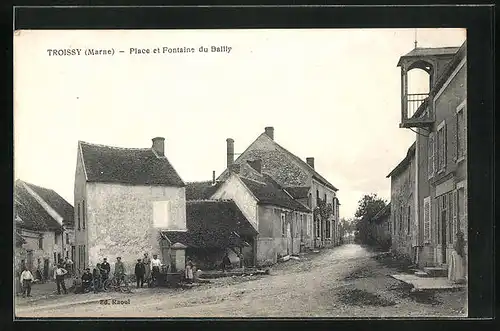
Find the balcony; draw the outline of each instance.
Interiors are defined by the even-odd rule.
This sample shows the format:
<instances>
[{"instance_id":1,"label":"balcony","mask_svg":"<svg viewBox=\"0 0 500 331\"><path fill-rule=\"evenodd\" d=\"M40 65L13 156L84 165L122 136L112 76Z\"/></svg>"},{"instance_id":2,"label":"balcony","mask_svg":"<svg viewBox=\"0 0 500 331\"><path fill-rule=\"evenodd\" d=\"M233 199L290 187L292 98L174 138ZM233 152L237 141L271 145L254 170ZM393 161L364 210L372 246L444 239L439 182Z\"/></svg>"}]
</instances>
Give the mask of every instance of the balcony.
<instances>
[{"instance_id":1,"label":"balcony","mask_svg":"<svg viewBox=\"0 0 500 331\"><path fill-rule=\"evenodd\" d=\"M404 128L417 127L423 127L427 126L433 122L433 120L430 109L429 98L429 93L417 93L415 94L408 94L403 97L402 104L402 114L400 127Z\"/></svg>"},{"instance_id":2,"label":"balcony","mask_svg":"<svg viewBox=\"0 0 500 331\"><path fill-rule=\"evenodd\" d=\"M427 93L419 93L415 94L408 94L407 97L407 111L406 109L408 119L413 117L419 108L424 102L428 98L429 94Z\"/></svg>"}]
</instances>

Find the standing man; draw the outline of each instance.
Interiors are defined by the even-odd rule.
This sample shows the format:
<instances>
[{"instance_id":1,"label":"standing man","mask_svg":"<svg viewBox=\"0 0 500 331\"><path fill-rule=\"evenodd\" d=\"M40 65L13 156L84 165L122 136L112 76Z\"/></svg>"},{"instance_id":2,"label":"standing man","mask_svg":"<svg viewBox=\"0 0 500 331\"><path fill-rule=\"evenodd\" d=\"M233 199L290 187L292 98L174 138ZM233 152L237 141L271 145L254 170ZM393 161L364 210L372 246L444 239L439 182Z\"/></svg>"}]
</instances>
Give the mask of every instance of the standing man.
<instances>
[{"instance_id":1,"label":"standing man","mask_svg":"<svg viewBox=\"0 0 500 331\"><path fill-rule=\"evenodd\" d=\"M86 268L81 278L82 280L82 293L85 293L90 291L92 285L93 279L92 275L90 272L90 268Z\"/></svg>"},{"instance_id":2,"label":"standing man","mask_svg":"<svg viewBox=\"0 0 500 331\"><path fill-rule=\"evenodd\" d=\"M68 273L67 270L62 267L62 264L59 264L55 271L55 276L54 278L56 279L57 289L59 296L61 293L61 286L65 294L67 294L67 290L65 284L65 275Z\"/></svg>"},{"instance_id":3,"label":"standing man","mask_svg":"<svg viewBox=\"0 0 500 331\"><path fill-rule=\"evenodd\" d=\"M151 260L148 255L148 253L144 253L144 257L142 261L145 267L146 272L145 273L144 277L145 281L149 283L149 281L151 277Z\"/></svg>"},{"instance_id":4,"label":"standing man","mask_svg":"<svg viewBox=\"0 0 500 331\"><path fill-rule=\"evenodd\" d=\"M227 267L228 268L231 266L231 262L229 258L227 251L224 256L222 262L222 266L221 264L223 272L225 272Z\"/></svg>"},{"instance_id":5,"label":"standing man","mask_svg":"<svg viewBox=\"0 0 500 331\"><path fill-rule=\"evenodd\" d=\"M22 296L25 297L26 295L31 298L31 284L34 279L34 278L31 272L29 271L27 266L24 266L24 270L21 274L20 279L22 286L23 292Z\"/></svg>"},{"instance_id":6,"label":"standing man","mask_svg":"<svg viewBox=\"0 0 500 331\"><path fill-rule=\"evenodd\" d=\"M137 285L136 287L139 288L139 284L142 289L144 282L144 276L146 272L146 269L144 265L141 261L141 259L138 259L135 268L135 273Z\"/></svg>"},{"instance_id":7,"label":"standing man","mask_svg":"<svg viewBox=\"0 0 500 331\"><path fill-rule=\"evenodd\" d=\"M109 276L111 269L110 264L107 262L107 258L103 258L103 262L101 263L102 275L102 282L104 283L109 277Z\"/></svg>"},{"instance_id":8,"label":"standing man","mask_svg":"<svg viewBox=\"0 0 500 331\"><path fill-rule=\"evenodd\" d=\"M117 285L121 285L120 284L123 279L124 281L125 269L123 262L121 261L121 257L117 257L117 260L115 264L114 275L117 281Z\"/></svg>"},{"instance_id":9,"label":"standing man","mask_svg":"<svg viewBox=\"0 0 500 331\"><path fill-rule=\"evenodd\" d=\"M156 253L155 255L154 253L153 258L151 261L151 265L152 277L156 287L157 285L158 287L158 279L160 272L161 261L158 259Z\"/></svg>"}]
</instances>

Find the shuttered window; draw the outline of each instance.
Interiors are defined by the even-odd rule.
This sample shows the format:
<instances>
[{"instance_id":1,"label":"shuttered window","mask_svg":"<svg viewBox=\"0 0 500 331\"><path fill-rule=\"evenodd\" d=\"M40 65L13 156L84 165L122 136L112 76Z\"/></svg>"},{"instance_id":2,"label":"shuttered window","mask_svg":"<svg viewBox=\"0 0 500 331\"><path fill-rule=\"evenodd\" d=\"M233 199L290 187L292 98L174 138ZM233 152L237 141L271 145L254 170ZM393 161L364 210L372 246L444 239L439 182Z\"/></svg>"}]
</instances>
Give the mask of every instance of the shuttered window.
<instances>
[{"instance_id":1,"label":"shuttered window","mask_svg":"<svg viewBox=\"0 0 500 331\"><path fill-rule=\"evenodd\" d=\"M457 161L461 160L465 157L466 151L466 117L465 119L466 114L465 112L466 108L466 104L464 103L457 108Z\"/></svg>"},{"instance_id":2,"label":"shuttered window","mask_svg":"<svg viewBox=\"0 0 500 331\"><path fill-rule=\"evenodd\" d=\"M446 126L444 121L438 128L437 134L438 152L438 171L443 171L446 167Z\"/></svg>"},{"instance_id":3,"label":"shuttered window","mask_svg":"<svg viewBox=\"0 0 500 331\"><path fill-rule=\"evenodd\" d=\"M431 132L428 138L428 178L429 178L433 177L435 168L435 134Z\"/></svg>"},{"instance_id":4,"label":"shuttered window","mask_svg":"<svg viewBox=\"0 0 500 331\"><path fill-rule=\"evenodd\" d=\"M431 204L430 197L426 197L425 199L424 197L424 243L431 243Z\"/></svg>"},{"instance_id":5,"label":"shuttered window","mask_svg":"<svg viewBox=\"0 0 500 331\"><path fill-rule=\"evenodd\" d=\"M81 225L80 210L80 205L78 202L77 207L77 214L78 226L78 230L81 230Z\"/></svg>"},{"instance_id":6,"label":"shuttered window","mask_svg":"<svg viewBox=\"0 0 500 331\"><path fill-rule=\"evenodd\" d=\"M82 204L82 226L84 230L86 226L85 224L86 220L86 215L85 202L83 199Z\"/></svg>"}]
</instances>

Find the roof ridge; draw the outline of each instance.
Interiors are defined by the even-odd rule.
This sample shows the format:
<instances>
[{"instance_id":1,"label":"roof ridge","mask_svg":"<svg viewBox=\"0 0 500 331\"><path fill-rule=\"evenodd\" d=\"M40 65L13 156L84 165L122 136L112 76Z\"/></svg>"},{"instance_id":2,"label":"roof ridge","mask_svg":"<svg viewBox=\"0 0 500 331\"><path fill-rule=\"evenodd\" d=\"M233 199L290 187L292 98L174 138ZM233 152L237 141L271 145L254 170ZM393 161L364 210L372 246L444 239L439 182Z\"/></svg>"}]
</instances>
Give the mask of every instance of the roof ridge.
<instances>
[{"instance_id":1,"label":"roof ridge","mask_svg":"<svg viewBox=\"0 0 500 331\"><path fill-rule=\"evenodd\" d=\"M134 147L122 147L106 145L102 144L92 143L84 141L78 140L79 144L83 144L100 147L104 147L113 149L124 150L144 150L142 151L149 150L154 150L150 147L146 147L148 148L142 147L143 148Z\"/></svg>"},{"instance_id":2,"label":"roof ridge","mask_svg":"<svg viewBox=\"0 0 500 331\"><path fill-rule=\"evenodd\" d=\"M233 200L231 199L197 199L193 200L186 200L186 204L188 203L205 202L233 202Z\"/></svg>"},{"instance_id":3,"label":"roof ridge","mask_svg":"<svg viewBox=\"0 0 500 331\"><path fill-rule=\"evenodd\" d=\"M253 182L264 185L268 185L268 183L263 182L250 178L240 175L238 175L240 178L252 181Z\"/></svg>"},{"instance_id":4,"label":"roof ridge","mask_svg":"<svg viewBox=\"0 0 500 331\"><path fill-rule=\"evenodd\" d=\"M273 139L266 135L268 139L270 139L277 147L281 148L284 152L289 154L297 160L303 165L307 166L310 170L312 170L315 175L319 176L319 179L323 180L328 184L332 186L333 188L337 190L337 188L332 184L323 176L315 169L304 161L299 157L282 146Z\"/></svg>"}]
</instances>

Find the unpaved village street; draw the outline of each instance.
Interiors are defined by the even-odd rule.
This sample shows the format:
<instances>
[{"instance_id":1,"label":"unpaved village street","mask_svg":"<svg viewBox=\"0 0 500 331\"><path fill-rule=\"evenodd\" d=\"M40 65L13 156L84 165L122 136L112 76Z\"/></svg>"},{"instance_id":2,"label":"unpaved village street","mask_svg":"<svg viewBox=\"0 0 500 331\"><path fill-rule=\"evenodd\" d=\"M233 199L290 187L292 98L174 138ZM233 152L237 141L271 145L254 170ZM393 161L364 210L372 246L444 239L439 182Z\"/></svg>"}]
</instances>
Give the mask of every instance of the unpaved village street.
<instances>
[{"instance_id":1,"label":"unpaved village street","mask_svg":"<svg viewBox=\"0 0 500 331\"><path fill-rule=\"evenodd\" d=\"M213 279L209 284L202 284L192 289L146 289L134 290L134 294L107 294L63 295L54 300L41 300L30 303L17 299L16 312L17 317L217 317L353 317L466 316L466 292L462 290L451 292L432 293L424 296L414 296L398 281L388 276L398 272L396 266L392 265L376 254L358 245L344 245L336 248L322 250L318 253L310 253L299 260L293 260L273 266L269 275L262 276L232 277ZM114 304L104 305L97 302L85 302L84 299L110 297L122 300L130 299L130 304Z\"/></svg>"}]
</instances>

